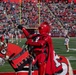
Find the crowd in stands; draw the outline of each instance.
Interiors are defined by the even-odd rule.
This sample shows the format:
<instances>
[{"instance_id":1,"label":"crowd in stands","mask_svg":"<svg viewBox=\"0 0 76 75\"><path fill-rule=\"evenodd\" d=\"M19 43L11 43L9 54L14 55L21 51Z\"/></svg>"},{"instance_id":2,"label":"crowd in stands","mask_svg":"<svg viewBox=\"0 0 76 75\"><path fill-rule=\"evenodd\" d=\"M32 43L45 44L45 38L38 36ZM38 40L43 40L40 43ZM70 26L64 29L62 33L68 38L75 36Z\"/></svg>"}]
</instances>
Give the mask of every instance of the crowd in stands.
<instances>
[{"instance_id":1,"label":"crowd in stands","mask_svg":"<svg viewBox=\"0 0 76 75\"><path fill-rule=\"evenodd\" d=\"M0 33L1 31L4 32L7 30L7 32L13 33L13 35L16 29L16 25L22 24L24 26L28 28L36 28L40 25L38 24L45 21L47 21L52 27L51 35L54 36L63 36L64 29L67 29L72 36L76 36L76 20L75 22L76 18L76 3L75 5L72 1L72 3L68 3L64 2L62 3L61 1L57 3L49 1L48 3L44 2L40 2L40 5L39 3L27 2L27 0L25 0L20 4L21 3L7 2L0 2Z\"/></svg>"}]
</instances>

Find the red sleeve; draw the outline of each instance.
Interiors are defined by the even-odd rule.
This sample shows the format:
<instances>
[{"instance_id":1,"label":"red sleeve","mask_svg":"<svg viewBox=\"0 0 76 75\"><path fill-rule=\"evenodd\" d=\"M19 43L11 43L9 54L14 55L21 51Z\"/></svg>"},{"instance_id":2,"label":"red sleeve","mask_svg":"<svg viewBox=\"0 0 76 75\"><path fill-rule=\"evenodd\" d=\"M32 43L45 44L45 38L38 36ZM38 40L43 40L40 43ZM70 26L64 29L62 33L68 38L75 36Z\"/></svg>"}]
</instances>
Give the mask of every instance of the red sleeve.
<instances>
[{"instance_id":1,"label":"red sleeve","mask_svg":"<svg viewBox=\"0 0 76 75\"><path fill-rule=\"evenodd\" d=\"M28 38L30 34L25 28L22 28L22 30L26 37Z\"/></svg>"},{"instance_id":2,"label":"red sleeve","mask_svg":"<svg viewBox=\"0 0 76 75\"><path fill-rule=\"evenodd\" d=\"M44 46L45 42L46 41L40 40L37 42L32 41L32 39L30 39L25 43L32 46Z\"/></svg>"}]
</instances>

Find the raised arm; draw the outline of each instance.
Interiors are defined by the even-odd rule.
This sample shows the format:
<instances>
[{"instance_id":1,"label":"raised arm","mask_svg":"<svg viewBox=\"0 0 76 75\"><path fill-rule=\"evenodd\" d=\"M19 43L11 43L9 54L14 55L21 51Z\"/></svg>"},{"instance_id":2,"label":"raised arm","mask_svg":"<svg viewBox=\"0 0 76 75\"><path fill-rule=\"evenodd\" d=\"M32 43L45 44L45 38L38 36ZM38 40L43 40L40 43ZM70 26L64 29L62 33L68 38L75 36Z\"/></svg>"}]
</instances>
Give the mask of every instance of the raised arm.
<instances>
[{"instance_id":1,"label":"raised arm","mask_svg":"<svg viewBox=\"0 0 76 75\"><path fill-rule=\"evenodd\" d=\"M18 28L22 30L26 37L27 38L28 38L30 34L26 29L27 28L22 27L24 26L19 25Z\"/></svg>"}]
</instances>

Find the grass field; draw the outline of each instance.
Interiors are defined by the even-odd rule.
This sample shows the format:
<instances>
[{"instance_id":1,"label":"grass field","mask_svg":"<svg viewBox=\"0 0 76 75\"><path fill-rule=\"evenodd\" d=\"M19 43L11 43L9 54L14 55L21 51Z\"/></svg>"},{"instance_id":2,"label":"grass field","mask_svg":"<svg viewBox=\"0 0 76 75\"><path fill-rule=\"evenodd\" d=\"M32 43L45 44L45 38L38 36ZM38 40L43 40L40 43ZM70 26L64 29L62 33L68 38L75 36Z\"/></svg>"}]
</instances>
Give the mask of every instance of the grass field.
<instances>
[{"instance_id":1,"label":"grass field","mask_svg":"<svg viewBox=\"0 0 76 75\"><path fill-rule=\"evenodd\" d=\"M76 64L75 66L76 62L76 49L75 51L76 47L76 38L70 38L70 52L66 52L66 49L64 45L64 38L53 38L52 37L53 41L54 48L57 54L65 56L68 58L71 64L73 69L76 69ZM11 66L10 66L8 62L7 62L2 66L0 66L0 72L13 72L14 71ZM22 47L23 44L25 44L25 39L22 39L22 43L21 41L18 45ZM15 43L15 42L14 41L14 43ZM74 49L73 50L73 48L74 48Z\"/></svg>"}]
</instances>

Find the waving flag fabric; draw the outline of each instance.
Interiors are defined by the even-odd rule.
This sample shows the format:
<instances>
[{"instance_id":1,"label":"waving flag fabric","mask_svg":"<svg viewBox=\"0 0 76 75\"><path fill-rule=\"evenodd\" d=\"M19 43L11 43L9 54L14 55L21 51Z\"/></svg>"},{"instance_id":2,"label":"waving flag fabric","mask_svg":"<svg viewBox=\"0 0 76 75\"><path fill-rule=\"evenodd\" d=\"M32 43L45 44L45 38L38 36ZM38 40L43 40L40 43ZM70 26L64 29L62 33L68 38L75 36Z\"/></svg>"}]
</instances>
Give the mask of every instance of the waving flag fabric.
<instances>
[{"instance_id":1,"label":"waving flag fabric","mask_svg":"<svg viewBox=\"0 0 76 75\"><path fill-rule=\"evenodd\" d=\"M18 3L22 1L20 0L4 0L5 2L9 2L7 1Z\"/></svg>"},{"instance_id":2,"label":"waving flag fabric","mask_svg":"<svg viewBox=\"0 0 76 75\"><path fill-rule=\"evenodd\" d=\"M7 2L9 2L7 1L18 3L23 1L21 0L2 0ZM25 0L28 2L31 2L29 1L34 2L38 2L39 0ZM46 2L53 1L51 0L45 0ZM71 1L73 0L68 0L69 3L73 2ZM76 3L76 0L74 0L74 3ZM41 1L42 1L44 0L40 0ZM54 0L57 1L59 0ZM62 0L64 1L66 0Z\"/></svg>"}]
</instances>

